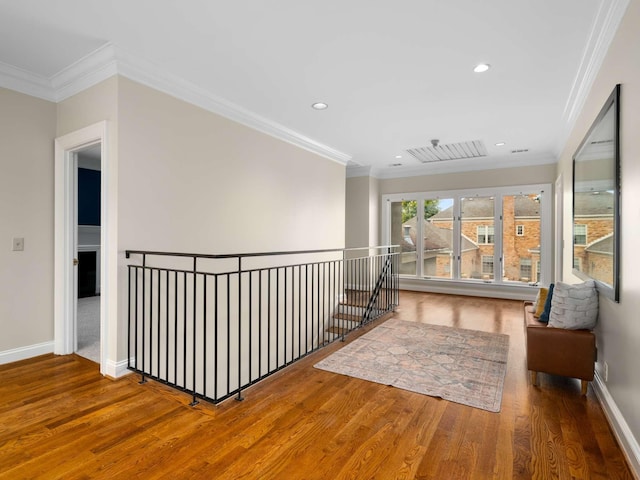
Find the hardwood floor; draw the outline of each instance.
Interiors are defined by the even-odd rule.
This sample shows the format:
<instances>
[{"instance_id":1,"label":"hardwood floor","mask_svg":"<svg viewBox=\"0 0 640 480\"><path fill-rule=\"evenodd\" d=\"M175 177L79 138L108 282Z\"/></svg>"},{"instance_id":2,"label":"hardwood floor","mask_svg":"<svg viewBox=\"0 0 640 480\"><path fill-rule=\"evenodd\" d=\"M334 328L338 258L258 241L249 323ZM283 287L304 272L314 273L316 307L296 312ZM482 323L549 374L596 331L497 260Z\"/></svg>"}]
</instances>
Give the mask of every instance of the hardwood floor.
<instances>
[{"instance_id":1,"label":"hardwood floor","mask_svg":"<svg viewBox=\"0 0 640 480\"><path fill-rule=\"evenodd\" d=\"M581 397L579 381L539 374L539 387L530 386L525 366L522 302L404 292L395 318L510 334L510 348L501 413L497 414L312 368L315 363L342 345L338 342L246 391L243 403L230 400L219 406L204 404L189 408L190 397L155 382L139 385L133 375L114 381L101 377L95 364L80 357L48 355L0 367L0 479L172 478L242 479L486 479L632 479L632 475L590 387L587 397Z\"/></svg>"}]
</instances>

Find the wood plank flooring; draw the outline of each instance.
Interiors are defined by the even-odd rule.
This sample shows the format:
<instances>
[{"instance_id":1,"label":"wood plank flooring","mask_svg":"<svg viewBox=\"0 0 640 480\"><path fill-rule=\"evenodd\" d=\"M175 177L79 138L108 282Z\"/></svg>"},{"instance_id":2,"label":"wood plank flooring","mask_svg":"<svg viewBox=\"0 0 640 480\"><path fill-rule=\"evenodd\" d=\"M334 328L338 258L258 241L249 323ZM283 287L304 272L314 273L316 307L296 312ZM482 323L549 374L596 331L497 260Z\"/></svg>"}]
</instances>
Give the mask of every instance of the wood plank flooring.
<instances>
[{"instance_id":1,"label":"wood plank flooring","mask_svg":"<svg viewBox=\"0 0 640 480\"><path fill-rule=\"evenodd\" d=\"M77 356L44 356L0 367L0 479L156 479L438 479L633 479L590 386L587 397L581 397L579 381L539 374L540 387L530 386L524 358L522 302L407 292L401 292L401 304L395 318L508 334L511 342L501 412L497 414L316 369L312 365L342 345L338 342L244 392L245 402L230 400L218 406L203 404L189 408L191 397L154 382L138 385L139 377L129 376L116 381L101 377L96 364ZM348 336L349 342L371 327Z\"/></svg>"}]
</instances>

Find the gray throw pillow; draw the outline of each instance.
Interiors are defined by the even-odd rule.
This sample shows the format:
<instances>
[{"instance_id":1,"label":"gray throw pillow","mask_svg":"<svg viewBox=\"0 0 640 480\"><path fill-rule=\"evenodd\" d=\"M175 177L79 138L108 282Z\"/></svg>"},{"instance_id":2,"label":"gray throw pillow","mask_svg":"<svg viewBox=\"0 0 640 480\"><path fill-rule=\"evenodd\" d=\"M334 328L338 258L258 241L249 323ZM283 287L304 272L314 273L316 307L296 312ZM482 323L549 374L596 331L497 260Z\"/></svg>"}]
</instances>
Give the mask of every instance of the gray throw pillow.
<instances>
[{"instance_id":1,"label":"gray throw pillow","mask_svg":"<svg viewBox=\"0 0 640 480\"><path fill-rule=\"evenodd\" d=\"M590 280L580 284L568 284L561 282L556 282L551 303L551 309L549 317L549 327L563 328L572 330L583 329L592 330L596 325L598 314L598 295L594 280Z\"/></svg>"}]
</instances>

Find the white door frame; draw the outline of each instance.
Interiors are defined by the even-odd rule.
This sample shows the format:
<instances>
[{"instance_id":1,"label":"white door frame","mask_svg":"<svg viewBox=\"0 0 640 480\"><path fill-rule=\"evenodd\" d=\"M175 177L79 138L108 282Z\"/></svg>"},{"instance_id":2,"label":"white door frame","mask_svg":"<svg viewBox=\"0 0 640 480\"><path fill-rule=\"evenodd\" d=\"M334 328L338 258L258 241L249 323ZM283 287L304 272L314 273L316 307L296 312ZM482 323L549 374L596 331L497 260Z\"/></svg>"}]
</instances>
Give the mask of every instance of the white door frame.
<instances>
[{"instance_id":1,"label":"white door frame","mask_svg":"<svg viewBox=\"0 0 640 480\"><path fill-rule=\"evenodd\" d=\"M100 304L100 371L103 375L107 374L107 352L109 352L109 311L108 307L114 293L110 289L109 281L116 273L110 265L108 254L110 250L108 243L111 227L108 214L109 200L116 193L110 190L109 173L108 122L103 121L55 139L55 148L54 243L54 354L70 354L74 352L75 334L76 286L74 282L76 272L73 263L76 254L75 223L75 176L76 152L84 147L97 143L101 143L101 225L100 274L101 291Z\"/></svg>"}]
</instances>

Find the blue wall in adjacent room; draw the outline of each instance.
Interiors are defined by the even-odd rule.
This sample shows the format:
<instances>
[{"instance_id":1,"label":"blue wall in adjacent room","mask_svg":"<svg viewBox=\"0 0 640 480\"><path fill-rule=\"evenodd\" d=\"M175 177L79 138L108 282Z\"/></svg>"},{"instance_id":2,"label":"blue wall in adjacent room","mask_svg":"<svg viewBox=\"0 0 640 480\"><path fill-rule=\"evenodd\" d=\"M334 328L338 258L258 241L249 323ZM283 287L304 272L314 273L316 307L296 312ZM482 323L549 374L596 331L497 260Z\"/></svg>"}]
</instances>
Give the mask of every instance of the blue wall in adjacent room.
<instances>
[{"instance_id":1,"label":"blue wall in adjacent room","mask_svg":"<svg viewBox=\"0 0 640 480\"><path fill-rule=\"evenodd\" d=\"M100 201L101 193L100 189L101 171L79 168L78 171L78 225L101 225L100 210Z\"/></svg>"}]
</instances>

